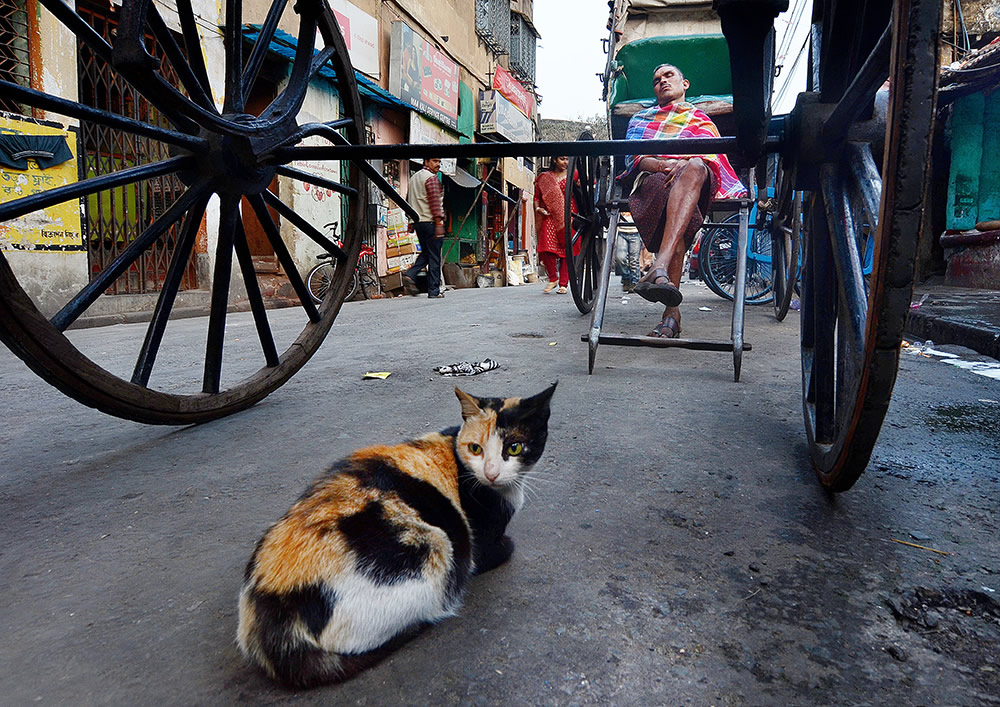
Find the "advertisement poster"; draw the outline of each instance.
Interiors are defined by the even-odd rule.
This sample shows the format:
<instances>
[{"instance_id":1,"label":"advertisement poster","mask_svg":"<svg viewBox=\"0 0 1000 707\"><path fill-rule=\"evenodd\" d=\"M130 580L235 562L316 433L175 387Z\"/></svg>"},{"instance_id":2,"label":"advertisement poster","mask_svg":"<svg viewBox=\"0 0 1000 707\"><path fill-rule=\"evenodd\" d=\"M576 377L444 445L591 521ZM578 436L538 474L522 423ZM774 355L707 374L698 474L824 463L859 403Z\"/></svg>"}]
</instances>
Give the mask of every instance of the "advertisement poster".
<instances>
[{"instance_id":1,"label":"advertisement poster","mask_svg":"<svg viewBox=\"0 0 1000 707\"><path fill-rule=\"evenodd\" d=\"M380 73L378 36L379 32L378 20L346 0L330 0L330 6L333 11L345 40L353 68L377 79ZM317 44L322 47L322 39L318 38Z\"/></svg>"},{"instance_id":2,"label":"advertisement poster","mask_svg":"<svg viewBox=\"0 0 1000 707\"><path fill-rule=\"evenodd\" d=\"M459 88L459 70L457 64L402 22L393 22L391 35L389 90L400 99L437 121L453 129L458 128Z\"/></svg>"},{"instance_id":3,"label":"advertisement poster","mask_svg":"<svg viewBox=\"0 0 1000 707\"><path fill-rule=\"evenodd\" d=\"M458 137L416 113L411 113L409 139L410 144L458 144ZM454 175L457 162L456 158L446 158L441 160L440 170L445 174Z\"/></svg>"},{"instance_id":4,"label":"advertisement poster","mask_svg":"<svg viewBox=\"0 0 1000 707\"><path fill-rule=\"evenodd\" d=\"M533 139L533 122L497 90L480 92L480 131L485 134L496 134L510 141L529 141Z\"/></svg>"},{"instance_id":5,"label":"advertisement poster","mask_svg":"<svg viewBox=\"0 0 1000 707\"><path fill-rule=\"evenodd\" d=\"M76 134L61 128L0 115L0 140L18 146L17 150L5 150L5 160L0 161L0 203L12 200L76 182L78 177ZM81 227L81 207L79 199L72 199L0 224L0 250L82 251L85 247ZM53 138L60 143L65 139L65 147L61 148L67 159L55 165L44 155L51 155ZM29 154L35 152L40 156L36 159ZM50 166L43 168L39 161Z\"/></svg>"},{"instance_id":6,"label":"advertisement poster","mask_svg":"<svg viewBox=\"0 0 1000 707\"><path fill-rule=\"evenodd\" d=\"M531 117L535 102L534 96L525 89L522 84L509 73L503 66L497 64L493 78L492 87L501 93L505 97L527 117Z\"/></svg>"}]
</instances>

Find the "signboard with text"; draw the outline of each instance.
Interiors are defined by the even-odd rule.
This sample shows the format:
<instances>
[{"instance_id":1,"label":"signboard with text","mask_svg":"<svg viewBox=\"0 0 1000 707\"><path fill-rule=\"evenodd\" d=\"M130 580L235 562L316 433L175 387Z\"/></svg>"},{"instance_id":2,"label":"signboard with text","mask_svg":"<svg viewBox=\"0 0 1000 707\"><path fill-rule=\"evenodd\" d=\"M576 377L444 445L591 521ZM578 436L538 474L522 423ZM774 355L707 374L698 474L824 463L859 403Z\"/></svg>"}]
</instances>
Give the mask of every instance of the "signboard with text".
<instances>
[{"instance_id":1,"label":"signboard with text","mask_svg":"<svg viewBox=\"0 0 1000 707\"><path fill-rule=\"evenodd\" d=\"M404 102L437 121L453 129L458 128L459 92L459 70L457 64L402 22L393 22L392 29L390 55L389 90Z\"/></svg>"},{"instance_id":2,"label":"signboard with text","mask_svg":"<svg viewBox=\"0 0 1000 707\"><path fill-rule=\"evenodd\" d=\"M458 137L416 113L410 113L409 142L413 144L458 144ZM456 158L446 158L441 160L440 170L445 174L454 175L457 162Z\"/></svg>"},{"instance_id":3,"label":"signboard with text","mask_svg":"<svg viewBox=\"0 0 1000 707\"><path fill-rule=\"evenodd\" d=\"M492 83L492 87L501 93L525 115L530 118L535 104L535 97L526 90L520 82L516 79L502 66L498 64L495 70Z\"/></svg>"},{"instance_id":4,"label":"signboard with text","mask_svg":"<svg viewBox=\"0 0 1000 707\"><path fill-rule=\"evenodd\" d=\"M484 134L496 134L510 141L529 141L534 139L532 121L527 117L498 91L480 91L480 131Z\"/></svg>"}]
</instances>

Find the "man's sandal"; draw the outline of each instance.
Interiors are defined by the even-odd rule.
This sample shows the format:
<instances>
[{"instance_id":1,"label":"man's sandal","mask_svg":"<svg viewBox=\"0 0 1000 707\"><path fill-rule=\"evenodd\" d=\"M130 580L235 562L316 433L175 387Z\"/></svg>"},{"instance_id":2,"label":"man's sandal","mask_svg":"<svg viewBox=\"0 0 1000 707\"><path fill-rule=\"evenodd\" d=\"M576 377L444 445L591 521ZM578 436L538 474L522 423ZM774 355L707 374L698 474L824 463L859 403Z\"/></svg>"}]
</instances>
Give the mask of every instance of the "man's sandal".
<instances>
[{"instance_id":1,"label":"man's sandal","mask_svg":"<svg viewBox=\"0 0 1000 707\"><path fill-rule=\"evenodd\" d=\"M647 336L655 338L678 338L681 331L680 324L678 320L672 316L668 316L663 319Z\"/></svg>"},{"instance_id":2,"label":"man's sandal","mask_svg":"<svg viewBox=\"0 0 1000 707\"><path fill-rule=\"evenodd\" d=\"M648 279L639 282L635 287L635 293L644 299L670 307L679 305L684 300L680 289L671 283L666 271L660 267L649 272ZM656 282L661 279L665 282Z\"/></svg>"}]
</instances>

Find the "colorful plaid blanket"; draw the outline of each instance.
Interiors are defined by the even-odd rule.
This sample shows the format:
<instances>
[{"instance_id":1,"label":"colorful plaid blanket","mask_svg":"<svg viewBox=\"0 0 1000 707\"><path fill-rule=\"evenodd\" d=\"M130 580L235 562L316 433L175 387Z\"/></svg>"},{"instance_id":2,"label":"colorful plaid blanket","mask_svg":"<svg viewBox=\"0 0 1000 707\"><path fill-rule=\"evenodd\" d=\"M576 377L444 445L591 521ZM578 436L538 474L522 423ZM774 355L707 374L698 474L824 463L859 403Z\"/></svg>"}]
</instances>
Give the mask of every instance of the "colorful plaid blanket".
<instances>
[{"instance_id":1,"label":"colorful plaid blanket","mask_svg":"<svg viewBox=\"0 0 1000 707\"><path fill-rule=\"evenodd\" d=\"M655 106L636 113L630 120L626 135L627 140L640 140L697 137L719 137L719 133L711 118L688 102L678 102L665 107ZM747 190L740 181L726 156L717 154L697 155L705 160L716 177L717 189L714 198L739 198L747 195ZM632 155L627 158L629 166L623 177L627 177L636 173L638 163L644 155ZM692 156L672 155L658 155L662 158L683 158Z\"/></svg>"}]
</instances>

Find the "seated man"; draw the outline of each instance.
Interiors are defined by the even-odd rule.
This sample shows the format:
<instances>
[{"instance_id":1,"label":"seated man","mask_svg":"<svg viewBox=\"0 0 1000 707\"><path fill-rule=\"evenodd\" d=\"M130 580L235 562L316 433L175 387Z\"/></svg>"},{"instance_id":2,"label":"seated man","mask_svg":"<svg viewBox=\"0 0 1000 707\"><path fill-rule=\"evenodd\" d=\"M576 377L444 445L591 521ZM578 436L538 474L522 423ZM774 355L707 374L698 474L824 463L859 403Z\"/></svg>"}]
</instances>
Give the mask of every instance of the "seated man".
<instances>
[{"instance_id":1,"label":"seated man","mask_svg":"<svg viewBox=\"0 0 1000 707\"><path fill-rule=\"evenodd\" d=\"M657 255L650 269L635 287L635 292L645 299L665 305L662 321L648 335L663 338L676 338L681 332L679 306L682 300L680 285L684 257L703 221L711 202L716 198L738 198L747 194L725 155L638 155L629 157L628 170L619 178L630 193L629 206L635 224L646 248ZM654 69L653 86L658 105L638 112L630 121L625 139L657 139L695 137L719 137L719 132L709 117L686 101L686 92L691 85L676 66L664 64Z\"/></svg>"}]
</instances>

